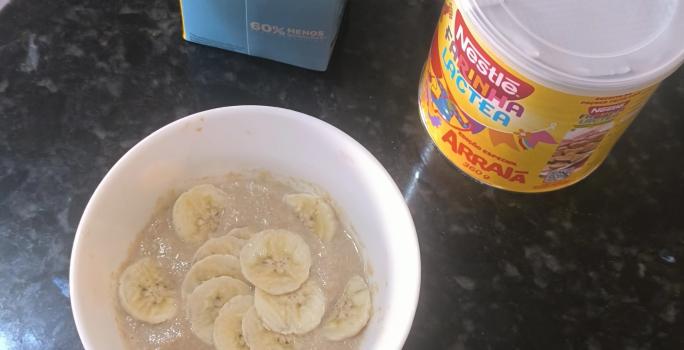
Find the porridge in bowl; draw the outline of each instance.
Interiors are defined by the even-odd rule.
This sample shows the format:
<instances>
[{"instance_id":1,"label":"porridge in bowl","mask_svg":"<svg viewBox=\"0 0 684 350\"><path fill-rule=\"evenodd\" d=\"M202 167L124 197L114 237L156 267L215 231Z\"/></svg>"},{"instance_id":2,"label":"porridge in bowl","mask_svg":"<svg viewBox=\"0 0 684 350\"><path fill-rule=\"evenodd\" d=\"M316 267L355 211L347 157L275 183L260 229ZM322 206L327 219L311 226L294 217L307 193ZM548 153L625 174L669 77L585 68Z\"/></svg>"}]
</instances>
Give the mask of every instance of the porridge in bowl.
<instances>
[{"instance_id":1,"label":"porridge in bowl","mask_svg":"<svg viewBox=\"0 0 684 350\"><path fill-rule=\"evenodd\" d=\"M357 349L364 329L371 316L372 307L366 266L351 229L341 221L333 202L310 186L274 178L267 174L231 174L188 185L182 194L161 205L160 209L136 239L117 277L117 321L130 347L138 349Z\"/></svg>"}]
</instances>

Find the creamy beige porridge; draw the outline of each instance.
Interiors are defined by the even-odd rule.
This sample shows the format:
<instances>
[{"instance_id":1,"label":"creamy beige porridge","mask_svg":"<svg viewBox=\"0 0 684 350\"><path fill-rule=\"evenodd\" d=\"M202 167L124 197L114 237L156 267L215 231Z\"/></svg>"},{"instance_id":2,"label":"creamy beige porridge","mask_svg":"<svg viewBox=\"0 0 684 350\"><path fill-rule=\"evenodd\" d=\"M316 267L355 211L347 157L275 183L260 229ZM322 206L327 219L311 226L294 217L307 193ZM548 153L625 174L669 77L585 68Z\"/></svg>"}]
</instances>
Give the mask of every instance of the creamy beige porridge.
<instances>
[{"instance_id":1,"label":"creamy beige porridge","mask_svg":"<svg viewBox=\"0 0 684 350\"><path fill-rule=\"evenodd\" d=\"M372 308L364 261L351 229L341 223L332 202L327 196L305 192L267 174L251 175L231 174L220 178L208 179L183 186L181 194L164 203L135 241L117 277L117 320L132 349L357 349Z\"/></svg>"}]
</instances>

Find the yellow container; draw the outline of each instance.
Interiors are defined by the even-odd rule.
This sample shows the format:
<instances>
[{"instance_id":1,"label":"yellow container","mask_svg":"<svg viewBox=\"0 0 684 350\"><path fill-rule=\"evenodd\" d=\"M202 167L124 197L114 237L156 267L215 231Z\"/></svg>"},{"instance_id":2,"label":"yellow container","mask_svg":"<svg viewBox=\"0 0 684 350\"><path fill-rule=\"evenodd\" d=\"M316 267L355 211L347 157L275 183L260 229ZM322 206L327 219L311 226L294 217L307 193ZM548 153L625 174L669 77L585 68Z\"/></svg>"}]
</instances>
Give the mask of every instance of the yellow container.
<instances>
[{"instance_id":1,"label":"yellow container","mask_svg":"<svg viewBox=\"0 0 684 350\"><path fill-rule=\"evenodd\" d=\"M422 74L419 90L419 106L424 125L440 151L457 167L480 182L502 189L521 192L544 192L566 187L584 178L602 163L613 146L647 101L659 83L679 66L684 58L684 41L679 38L684 31L684 4L677 0L616 2L612 0L521 0L516 2L491 0L446 0Z\"/></svg>"}]
</instances>

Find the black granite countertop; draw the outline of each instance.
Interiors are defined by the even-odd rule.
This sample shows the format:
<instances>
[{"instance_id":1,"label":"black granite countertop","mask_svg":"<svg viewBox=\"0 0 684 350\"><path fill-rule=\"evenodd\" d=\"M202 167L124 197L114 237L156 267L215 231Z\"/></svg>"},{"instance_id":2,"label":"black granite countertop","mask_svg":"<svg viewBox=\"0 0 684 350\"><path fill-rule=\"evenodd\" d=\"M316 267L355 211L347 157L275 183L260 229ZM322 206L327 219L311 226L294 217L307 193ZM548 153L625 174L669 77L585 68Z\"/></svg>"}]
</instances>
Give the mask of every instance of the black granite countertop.
<instances>
[{"instance_id":1,"label":"black granite countertop","mask_svg":"<svg viewBox=\"0 0 684 350\"><path fill-rule=\"evenodd\" d=\"M475 183L453 168L433 146L420 122L416 100L418 78L442 2L435 0L350 0L343 28L328 72L320 73L184 42L181 38L177 0L52 0L12 0L0 13L0 295L0 349L81 349L71 313L68 286L69 255L77 223L93 190L110 167L140 139L165 124L191 113L225 105L254 104L282 106L317 116L355 137L383 163L404 193L417 225L423 264L421 296L413 328L405 347L410 349L684 349L684 73L682 69L665 82L601 168L583 182L566 189L542 195L526 195L503 192Z\"/></svg>"}]
</instances>

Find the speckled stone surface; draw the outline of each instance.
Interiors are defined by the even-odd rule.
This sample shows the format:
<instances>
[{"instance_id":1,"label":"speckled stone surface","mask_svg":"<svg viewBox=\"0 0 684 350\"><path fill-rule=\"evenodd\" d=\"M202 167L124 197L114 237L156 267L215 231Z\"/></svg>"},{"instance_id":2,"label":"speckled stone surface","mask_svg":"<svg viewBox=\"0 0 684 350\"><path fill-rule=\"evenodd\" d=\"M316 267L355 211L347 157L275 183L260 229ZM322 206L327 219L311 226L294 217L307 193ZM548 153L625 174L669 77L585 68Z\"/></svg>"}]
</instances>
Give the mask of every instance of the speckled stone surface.
<instances>
[{"instance_id":1,"label":"speckled stone surface","mask_svg":"<svg viewBox=\"0 0 684 350\"><path fill-rule=\"evenodd\" d=\"M416 103L417 80L441 4L439 0L351 0L329 70L322 74L189 43L181 40L177 0L62 1L12 0L0 13L0 282L0 349L77 349L82 347L72 319L68 289L69 254L79 217L96 185L118 158L147 134L178 118L194 112L225 105L258 104L281 106L318 116L359 140L385 165L403 191L413 213L421 244L423 278L419 308L405 349L684 349L684 69L667 80L603 165L592 176L571 188L543 195L522 195L498 191L475 183L454 169L434 148L420 124Z\"/></svg>"}]
</instances>

